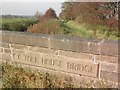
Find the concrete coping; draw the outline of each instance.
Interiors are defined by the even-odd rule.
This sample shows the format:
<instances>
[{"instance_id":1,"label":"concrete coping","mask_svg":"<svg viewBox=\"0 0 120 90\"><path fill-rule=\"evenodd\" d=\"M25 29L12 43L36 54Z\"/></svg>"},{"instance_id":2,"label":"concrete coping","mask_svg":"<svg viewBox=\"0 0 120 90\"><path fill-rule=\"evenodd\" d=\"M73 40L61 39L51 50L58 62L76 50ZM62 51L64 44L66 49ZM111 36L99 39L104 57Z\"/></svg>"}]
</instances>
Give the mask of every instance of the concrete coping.
<instances>
[{"instance_id":1,"label":"concrete coping","mask_svg":"<svg viewBox=\"0 0 120 90\"><path fill-rule=\"evenodd\" d=\"M107 40L97 39L81 38L77 37L73 37L62 35L52 35L36 33L25 32L21 32L0 30L2 33L2 41L0 42L5 43L10 43L24 45L33 46L37 46L49 48L61 50L77 52L83 53L87 53L99 55L101 55L116 56L114 57L118 56L118 46L119 40Z\"/></svg>"}]
</instances>

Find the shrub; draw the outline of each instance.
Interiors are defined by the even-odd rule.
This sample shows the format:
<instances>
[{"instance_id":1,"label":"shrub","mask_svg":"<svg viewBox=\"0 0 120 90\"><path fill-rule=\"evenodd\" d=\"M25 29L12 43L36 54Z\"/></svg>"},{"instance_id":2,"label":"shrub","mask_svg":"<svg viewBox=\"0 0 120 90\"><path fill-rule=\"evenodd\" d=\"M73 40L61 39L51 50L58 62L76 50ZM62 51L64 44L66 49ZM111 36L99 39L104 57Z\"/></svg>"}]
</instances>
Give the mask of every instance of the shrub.
<instances>
[{"instance_id":1,"label":"shrub","mask_svg":"<svg viewBox=\"0 0 120 90\"><path fill-rule=\"evenodd\" d=\"M6 89L8 88L12 90L14 89L12 88L47 88L45 89L50 88L50 89L55 88L92 88L96 87L105 88L111 87L113 86L106 81L105 80L97 81L97 83L94 82L94 80L89 80L85 82L80 84L81 83L78 83L79 85L74 81L76 79L74 79L70 76L65 77L57 76L56 75L38 71L38 70L33 69L29 67L30 68L22 68L20 64L19 66L17 63L6 62L8 63L2 63L2 82L3 80L2 85L3 83L2 88Z\"/></svg>"},{"instance_id":2,"label":"shrub","mask_svg":"<svg viewBox=\"0 0 120 90\"><path fill-rule=\"evenodd\" d=\"M10 30L10 27L8 23L4 23L3 25L2 23L2 30Z\"/></svg>"},{"instance_id":3,"label":"shrub","mask_svg":"<svg viewBox=\"0 0 120 90\"><path fill-rule=\"evenodd\" d=\"M14 22L10 24L10 30L15 31L24 31L25 29L25 28L21 22Z\"/></svg>"},{"instance_id":4,"label":"shrub","mask_svg":"<svg viewBox=\"0 0 120 90\"><path fill-rule=\"evenodd\" d=\"M11 65L7 63L4 63L2 68L3 70L2 69L3 77L2 79L3 83L3 88L61 88L65 85L63 85L63 81L61 77L57 78L57 77L53 75L53 76L47 73L39 72L37 72L33 70L25 68L24 69L20 67L19 67L16 65Z\"/></svg>"},{"instance_id":5,"label":"shrub","mask_svg":"<svg viewBox=\"0 0 120 90\"><path fill-rule=\"evenodd\" d=\"M63 26L62 28L59 21L60 20L54 19L49 19L49 20L41 22L41 23L36 24L31 27L32 26L28 27L27 31L29 32L33 32L47 34L63 34L64 32Z\"/></svg>"},{"instance_id":6,"label":"shrub","mask_svg":"<svg viewBox=\"0 0 120 90\"><path fill-rule=\"evenodd\" d=\"M2 26L2 30L6 30L15 31L26 31L28 26L32 25L38 22L36 19L32 18L23 18L25 19L21 18L14 18L12 21L12 18L6 19L5 17L3 20Z\"/></svg>"}]
</instances>

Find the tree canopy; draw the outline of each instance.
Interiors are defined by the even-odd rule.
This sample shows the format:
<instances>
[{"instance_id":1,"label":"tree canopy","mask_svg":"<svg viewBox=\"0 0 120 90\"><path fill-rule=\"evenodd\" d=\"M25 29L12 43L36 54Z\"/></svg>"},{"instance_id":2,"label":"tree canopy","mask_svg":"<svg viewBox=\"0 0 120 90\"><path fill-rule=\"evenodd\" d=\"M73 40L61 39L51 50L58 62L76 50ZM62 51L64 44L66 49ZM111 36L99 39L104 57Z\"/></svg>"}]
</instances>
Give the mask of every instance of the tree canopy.
<instances>
[{"instance_id":1,"label":"tree canopy","mask_svg":"<svg viewBox=\"0 0 120 90\"><path fill-rule=\"evenodd\" d=\"M78 21L82 21L80 20L84 21L84 23L92 24L95 25L99 24L100 25L104 25L115 28L118 27L118 12L119 2L64 2L62 5L62 11L59 16L60 16L60 18L68 20L73 20L77 19Z\"/></svg>"}]
</instances>

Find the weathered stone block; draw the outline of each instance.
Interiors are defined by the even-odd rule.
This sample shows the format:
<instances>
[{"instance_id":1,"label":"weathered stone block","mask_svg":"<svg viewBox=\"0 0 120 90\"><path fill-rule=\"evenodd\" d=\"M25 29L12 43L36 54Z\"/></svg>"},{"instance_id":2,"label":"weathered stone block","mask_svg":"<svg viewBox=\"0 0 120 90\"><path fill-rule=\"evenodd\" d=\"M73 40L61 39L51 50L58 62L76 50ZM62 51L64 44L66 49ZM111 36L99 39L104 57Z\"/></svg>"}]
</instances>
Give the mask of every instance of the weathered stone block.
<instances>
[{"instance_id":1,"label":"weathered stone block","mask_svg":"<svg viewBox=\"0 0 120 90\"><path fill-rule=\"evenodd\" d=\"M11 43L19 44L19 40L25 37L23 37L23 36L15 34L14 34L12 35L11 36ZM19 39L19 37L20 37L20 38ZM24 39L23 40L24 42Z\"/></svg>"},{"instance_id":2,"label":"weathered stone block","mask_svg":"<svg viewBox=\"0 0 120 90\"><path fill-rule=\"evenodd\" d=\"M73 52L67 51L59 50L59 55L62 56L70 57L74 58L78 58L82 60L92 60L93 56L92 58L92 54L82 53Z\"/></svg>"},{"instance_id":3,"label":"weathered stone block","mask_svg":"<svg viewBox=\"0 0 120 90\"><path fill-rule=\"evenodd\" d=\"M48 47L49 47L49 42L48 38L42 38L44 37L39 38L35 37L29 37L29 41L30 41L28 44L28 45L35 46Z\"/></svg>"},{"instance_id":4,"label":"weathered stone block","mask_svg":"<svg viewBox=\"0 0 120 90\"><path fill-rule=\"evenodd\" d=\"M11 47L14 49L20 49L25 50L23 49L28 49L28 46L24 45L15 44L11 44Z\"/></svg>"},{"instance_id":5,"label":"weathered stone block","mask_svg":"<svg viewBox=\"0 0 120 90\"><path fill-rule=\"evenodd\" d=\"M108 56L106 55L111 56L118 56L118 42L116 41L117 42L113 41L107 41L102 43L101 43L99 47L100 51L101 56L102 55L105 55Z\"/></svg>"},{"instance_id":6,"label":"weathered stone block","mask_svg":"<svg viewBox=\"0 0 120 90\"><path fill-rule=\"evenodd\" d=\"M2 60L2 54L4 54L0 52L0 60Z\"/></svg>"},{"instance_id":7,"label":"weathered stone block","mask_svg":"<svg viewBox=\"0 0 120 90\"><path fill-rule=\"evenodd\" d=\"M30 39L29 41L29 36L20 35L15 37L17 38L15 40L13 37L12 43L15 44L28 45L29 45Z\"/></svg>"},{"instance_id":8,"label":"weathered stone block","mask_svg":"<svg viewBox=\"0 0 120 90\"><path fill-rule=\"evenodd\" d=\"M2 33L2 42L12 43L11 42L11 34Z\"/></svg>"},{"instance_id":9,"label":"weathered stone block","mask_svg":"<svg viewBox=\"0 0 120 90\"><path fill-rule=\"evenodd\" d=\"M0 46L5 48L9 48L9 43L6 43L2 42L1 44L0 42Z\"/></svg>"},{"instance_id":10,"label":"weathered stone block","mask_svg":"<svg viewBox=\"0 0 120 90\"><path fill-rule=\"evenodd\" d=\"M55 38L50 38L50 48L63 50L72 51L83 53L88 52L89 48L88 50L88 42L83 40L83 39L78 38L80 39L76 39L72 38L74 39L68 38L63 38L53 37Z\"/></svg>"},{"instance_id":11,"label":"weathered stone block","mask_svg":"<svg viewBox=\"0 0 120 90\"><path fill-rule=\"evenodd\" d=\"M114 72L117 65L118 64L113 64L109 63L101 62L99 66L100 66L100 70L112 72Z\"/></svg>"},{"instance_id":12,"label":"weathered stone block","mask_svg":"<svg viewBox=\"0 0 120 90\"><path fill-rule=\"evenodd\" d=\"M50 39L50 48L54 49L67 50L71 50L71 44L72 42L66 39L52 39L54 38Z\"/></svg>"},{"instance_id":13,"label":"weathered stone block","mask_svg":"<svg viewBox=\"0 0 120 90\"><path fill-rule=\"evenodd\" d=\"M52 54L57 55L58 54L58 50L51 49L47 48L37 47L29 46L29 50L35 52L44 53L48 54Z\"/></svg>"},{"instance_id":14,"label":"weathered stone block","mask_svg":"<svg viewBox=\"0 0 120 90\"><path fill-rule=\"evenodd\" d=\"M10 48L4 48L3 51L4 49L4 53L11 53L11 52Z\"/></svg>"},{"instance_id":15,"label":"weathered stone block","mask_svg":"<svg viewBox=\"0 0 120 90\"><path fill-rule=\"evenodd\" d=\"M98 42L88 42L88 44L89 48L88 53L98 55L99 53L99 47Z\"/></svg>"},{"instance_id":16,"label":"weathered stone block","mask_svg":"<svg viewBox=\"0 0 120 90\"><path fill-rule=\"evenodd\" d=\"M3 53L3 49L4 48L0 47L0 53Z\"/></svg>"},{"instance_id":17,"label":"weathered stone block","mask_svg":"<svg viewBox=\"0 0 120 90\"><path fill-rule=\"evenodd\" d=\"M87 53L89 51L88 42L86 41L81 41L83 40L79 41L73 41L72 44L73 42L72 48L73 50L71 51L76 51L80 53Z\"/></svg>"},{"instance_id":18,"label":"weathered stone block","mask_svg":"<svg viewBox=\"0 0 120 90\"><path fill-rule=\"evenodd\" d=\"M5 31L2 35L2 41L4 42L16 44L29 45L30 45L34 46L32 45L37 46L48 47L49 46L48 37L44 35L44 36L40 34L38 35L39 34L35 34L35 35L30 33L16 32L11 32Z\"/></svg>"},{"instance_id":19,"label":"weathered stone block","mask_svg":"<svg viewBox=\"0 0 120 90\"><path fill-rule=\"evenodd\" d=\"M118 57L107 56L101 55L95 55L95 60L98 61L105 61L111 63L118 63Z\"/></svg>"},{"instance_id":20,"label":"weathered stone block","mask_svg":"<svg viewBox=\"0 0 120 90\"><path fill-rule=\"evenodd\" d=\"M2 60L8 60L6 61L11 60L11 58L10 53L5 53L3 54L2 55Z\"/></svg>"},{"instance_id":21,"label":"weathered stone block","mask_svg":"<svg viewBox=\"0 0 120 90\"><path fill-rule=\"evenodd\" d=\"M120 64L117 64L115 68L115 71L113 72L120 73Z\"/></svg>"},{"instance_id":22,"label":"weathered stone block","mask_svg":"<svg viewBox=\"0 0 120 90\"><path fill-rule=\"evenodd\" d=\"M101 80L102 79L109 80L115 82L119 83L118 82L118 79L119 77L120 78L119 76L118 78L118 75L118 73L110 72L101 70L100 75Z\"/></svg>"}]
</instances>

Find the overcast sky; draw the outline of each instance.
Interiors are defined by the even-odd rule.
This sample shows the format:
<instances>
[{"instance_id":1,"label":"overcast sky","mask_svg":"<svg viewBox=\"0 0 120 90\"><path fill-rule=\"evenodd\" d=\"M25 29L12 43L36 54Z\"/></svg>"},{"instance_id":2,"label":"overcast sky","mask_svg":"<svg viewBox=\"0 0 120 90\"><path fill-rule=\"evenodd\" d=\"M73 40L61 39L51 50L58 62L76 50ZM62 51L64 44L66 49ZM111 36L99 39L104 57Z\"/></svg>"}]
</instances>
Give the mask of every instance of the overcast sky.
<instances>
[{"instance_id":1,"label":"overcast sky","mask_svg":"<svg viewBox=\"0 0 120 90\"><path fill-rule=\"evenodd\" d=\"M51 1L47 2L49 1L39 2L35 2L34 0L34 2L31 0L28 2L29 1L25 2L22 2L22 0L21 1L20 3L20 0L18 0L16 3L14 0L10 2L7 1L7 0L3 2L2 3L2 14L4 15L5 14L20 15L35 15L33 14L37 11L39 11L39 12L44 14L47 9L51 7L52 8L55 10L57 15L61 12L61 3L65 2L64 1L58 2L60 1L56 2L49 2Z\"/></svg>"}]
</instances>

